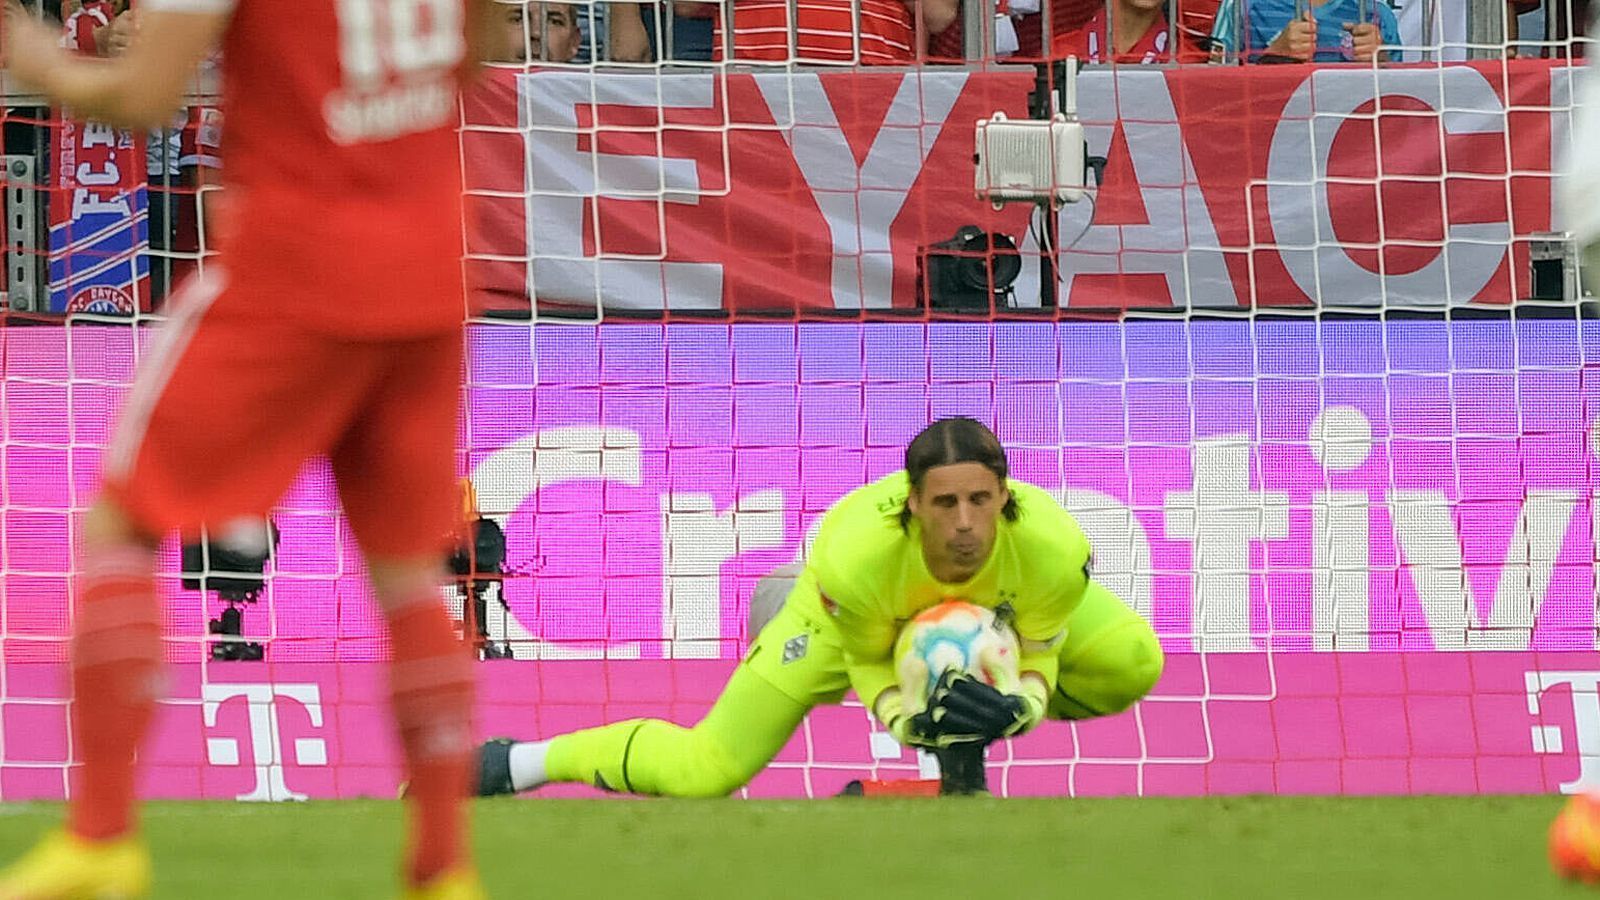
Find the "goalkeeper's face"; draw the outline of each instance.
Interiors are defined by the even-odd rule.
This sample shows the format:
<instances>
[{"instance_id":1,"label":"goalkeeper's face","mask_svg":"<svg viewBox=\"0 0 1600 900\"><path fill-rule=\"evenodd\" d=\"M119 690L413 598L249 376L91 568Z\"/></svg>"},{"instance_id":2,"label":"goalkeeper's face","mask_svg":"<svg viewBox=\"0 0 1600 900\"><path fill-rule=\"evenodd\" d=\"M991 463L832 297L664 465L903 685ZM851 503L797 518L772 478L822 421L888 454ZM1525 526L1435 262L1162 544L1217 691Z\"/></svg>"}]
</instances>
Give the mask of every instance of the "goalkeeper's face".
<instances>
[{"instance_id":1,"label":"goalkeeper's face","mask_svg":"<svg viewBox=\"0 0 1600 900\"><path fill-rule=\"evenodd\" d=\"M1009 497L1006 486L990 469L978 462L963 462L932 467L924 474L920 487L913 489L908 499L909 510L921 526L923 556L931 573L942 582L952 583L967 580L979 570L987 560L994 544L998 522Z\"/></svg>"}]
</instances>

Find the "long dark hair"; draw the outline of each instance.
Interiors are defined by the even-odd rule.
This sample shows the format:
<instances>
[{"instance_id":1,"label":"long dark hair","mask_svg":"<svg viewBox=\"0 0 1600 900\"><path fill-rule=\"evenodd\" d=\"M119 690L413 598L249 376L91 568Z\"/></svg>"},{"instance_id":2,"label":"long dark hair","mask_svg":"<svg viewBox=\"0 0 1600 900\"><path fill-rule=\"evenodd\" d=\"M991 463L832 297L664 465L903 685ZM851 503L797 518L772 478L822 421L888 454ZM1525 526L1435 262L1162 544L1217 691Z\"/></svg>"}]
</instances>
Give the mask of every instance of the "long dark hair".
<instances>
[{"instance_id":1,"label":"long dark hair","mask_svg":"<svg viewBox=\"0 0 1600 900\"><path fill-rule=\"evenodd\" d=\"M964 417L953 417L936 421L919 433L908 445L905 454L905 465L912 492L920 492L926 473L934 467L966 462L976 462L990 470L1004 486L1008 473L1008 465L1004 449L992 431L980 421ZM1018 514L1015 494L1009 496L1001 511L1007 521L1016 521ZM912 516L908 500L901 510L899 518L902 529L907 529Z\"/></svg>"}]
</instances>

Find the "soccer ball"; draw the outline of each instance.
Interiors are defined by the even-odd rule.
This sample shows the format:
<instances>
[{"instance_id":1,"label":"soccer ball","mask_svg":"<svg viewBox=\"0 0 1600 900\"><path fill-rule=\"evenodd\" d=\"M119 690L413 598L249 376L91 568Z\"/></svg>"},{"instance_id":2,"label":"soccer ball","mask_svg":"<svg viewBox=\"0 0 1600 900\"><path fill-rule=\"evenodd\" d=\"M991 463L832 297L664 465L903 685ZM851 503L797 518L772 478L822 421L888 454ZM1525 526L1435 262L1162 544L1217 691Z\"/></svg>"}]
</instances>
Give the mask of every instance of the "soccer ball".
<instances>
[{"instance_id":1,"label":"soccer ball","mask_svg":"<svg viewBox=\"0 0 1600 900\"><path fill-rule=\"evenodd\" d=\"M942 675L952 669L967 673L1005 693L1014 693L1019 687L1019 643L1014 631L991 610L971 603L951 600L925 610L904 626L896 642L894 657L905 713L914 715L925 710L930 695Z\"/></svg>"},{"instance_id":2,"label":"soccer ball","mask_svg":"<svg viewBox=\"0 0 1600 900\"><path fill-rule=\"evenodd\" d=\"M1549 832L1549 854L1552 867L1562 877L1589 882L1600 881L1600 794L1578 794L1568 800L1552 823Z\"/></svg>"}]
</instances>

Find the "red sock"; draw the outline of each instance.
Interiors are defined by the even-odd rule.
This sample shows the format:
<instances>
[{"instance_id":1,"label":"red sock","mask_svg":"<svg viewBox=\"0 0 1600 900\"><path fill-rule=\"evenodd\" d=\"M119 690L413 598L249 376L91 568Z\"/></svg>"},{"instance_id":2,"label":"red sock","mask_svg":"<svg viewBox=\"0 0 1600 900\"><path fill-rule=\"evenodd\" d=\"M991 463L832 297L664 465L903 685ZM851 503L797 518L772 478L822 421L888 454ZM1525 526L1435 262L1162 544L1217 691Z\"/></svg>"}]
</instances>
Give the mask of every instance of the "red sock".
<instances>
[{"instance_id":1,"label":"red sock","mask_svg":"<svg viewBox=\"0 0 1600 900\"><path fill-rule=\"evenodd\" d=\"M392 705L407 763L412 811L407 875L413 884L424 883L463 860L466 832L465 803L470 791L471 757L471 721L474 693L473 666L466 647L457 637L451 621L436 597L428 596L402 608L388 620L394 659L391 671Z\"/></svg>"},{"instance_id":2,"label":"red sock","mask_svg":"<svg viewBox=\"0 0 1600 900\"><path fill-rule=\"evenodd\" d=\"M160 684L161 653L159 612L153 580L154 553L132 545L100 552L85 561L79 581L72 653L73 723L82 766L69 809L69 828L78 836L92 840L108 840L128 833L133 827L135 755L152 718Z\"/></svg>"}]
</instances>

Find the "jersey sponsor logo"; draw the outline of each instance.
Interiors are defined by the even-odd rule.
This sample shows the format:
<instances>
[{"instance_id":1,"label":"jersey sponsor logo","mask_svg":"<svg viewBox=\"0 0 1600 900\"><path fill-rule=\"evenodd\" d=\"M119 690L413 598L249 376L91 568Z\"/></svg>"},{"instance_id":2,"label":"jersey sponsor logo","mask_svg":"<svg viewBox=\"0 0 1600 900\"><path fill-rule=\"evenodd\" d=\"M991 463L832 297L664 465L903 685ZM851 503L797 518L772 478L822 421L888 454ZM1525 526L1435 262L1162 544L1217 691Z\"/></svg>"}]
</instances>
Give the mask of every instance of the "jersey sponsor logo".
<instances>
[{"instance_id":1,"label":"jersey sponsor logo","mask_svg":"<svg viewBox=\"0 0 1600 900\"><path fill-rule=\"evenodd\" d=\"M1016 616L1014 605L1017 599L1017 593L1009 591L999 591L1000 602L995 605L993 609L997 621L1003 623L1008 627L1013 628Z\"/></svg>"},{"instance_id":2,"label":"jersey sponsor logo","mask_svg":"<svg viewBox=\"0 0 1600 900\"><path fill-rule=\"evenodd\" d=\"M342 145L393 139L404 135L444 127L452 121L455 111L455 92L453 86L442 80L423 84L403 86L367 94L335 92L328 96L324 105L324 116L331 139Z\"/></svg>"},{"instance_id":3,"label":"jersey sponsor logo","mask_svg":"<svg viewBox=\"0 0 1600 900\"><path fill-rule=\"evenodd\" d=\"M804 658L808 650L809 644L809 634L803 633L790 639L785 643L782 660L784 666Z\"/></svg>"}]
</instances>

